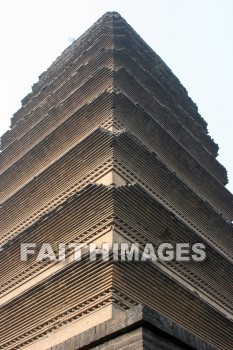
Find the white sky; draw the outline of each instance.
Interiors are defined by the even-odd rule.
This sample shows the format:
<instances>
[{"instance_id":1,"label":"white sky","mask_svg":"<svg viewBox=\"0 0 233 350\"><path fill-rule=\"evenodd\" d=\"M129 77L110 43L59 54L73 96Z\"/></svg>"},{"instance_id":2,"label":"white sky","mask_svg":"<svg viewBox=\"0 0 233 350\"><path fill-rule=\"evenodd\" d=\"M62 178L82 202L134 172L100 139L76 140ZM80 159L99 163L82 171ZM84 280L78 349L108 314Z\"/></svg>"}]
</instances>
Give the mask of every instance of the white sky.
<instances>
[{"instance_id":1,"label":"white sky","mask_svg":"<svg viewBox=\"0 0 233 350\"><path fill-rule=\"evenodd\" d=\"M39 76L71 42L71 38L77 38L107 11L118 11L142 37L161 57L173 71L188 91L190 96L198 106L200 113L208 123L209 133L220 146L218 159L228 170L230 183L227 187L233 192L233 165L232 158L233 142L232 93L233 71L233 0L145 0L141 1L121 0L81 0L0 0L0 41L1 45L0 66L0 136L9 128L11 116L19 109L22 100L31 90L31 86L37 81Z\"/></svg>"}]
</instances>

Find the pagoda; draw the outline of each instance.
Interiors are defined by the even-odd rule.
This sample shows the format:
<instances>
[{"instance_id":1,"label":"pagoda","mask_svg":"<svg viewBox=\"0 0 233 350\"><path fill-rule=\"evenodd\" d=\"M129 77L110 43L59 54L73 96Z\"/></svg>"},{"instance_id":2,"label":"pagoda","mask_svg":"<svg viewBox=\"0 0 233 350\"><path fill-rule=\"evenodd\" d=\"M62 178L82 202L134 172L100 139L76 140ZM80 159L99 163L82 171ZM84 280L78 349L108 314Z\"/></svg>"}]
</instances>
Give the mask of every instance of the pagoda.
<instances>
[{"instance_id":1,"label":"pagoda","mask_svg":"<svg viewBox=\"0 0 233 350\"><path fill-rule=\"evenodd\" d=\"M208 133L207 125L186 90L168 67L117 12L108 12L60 55L32 87L32 91L22 100L22 106L12 117L10 129L1 137L0 212L0 350L76 350L80 349L127 350L141 349L152 350L180 350L184 349L213 350L233 350L233 196L227 189L227 171L217 160L218 146ZM187 243L191 246L198 242L205 246L206 259L202 261L153 260L139 261L125 261L114 259L114 251L110 251L109 258L104 260L100 253L93 262L85 249L81 260L77 260L71 244L96 244L100 251L106 241L110 245L125 243L138 245L140 257L148 242L155 247L167 242L173 245ZM37 257L45 243L53 248L55 258L38 261ZM66 258L62 259L58 248L62 242L67 247ZM31 243L31 250L23 250L26 243Z\"/></svg>"}]
</instances>

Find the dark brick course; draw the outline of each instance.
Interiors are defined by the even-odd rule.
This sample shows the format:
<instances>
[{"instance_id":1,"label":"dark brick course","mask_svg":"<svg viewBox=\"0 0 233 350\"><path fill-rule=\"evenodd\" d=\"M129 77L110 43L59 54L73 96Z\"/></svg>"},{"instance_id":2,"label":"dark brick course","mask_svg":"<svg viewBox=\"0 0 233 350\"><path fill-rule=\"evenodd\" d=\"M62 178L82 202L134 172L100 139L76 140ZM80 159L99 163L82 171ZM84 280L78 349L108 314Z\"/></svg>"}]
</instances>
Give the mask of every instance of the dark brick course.
<instances>
[{"instance_id":1,"label":"dark brick course","mask_svg":"<svg viewBox=\"0 0 233 350\"><path fill-rule=\"evenodd\" d=\"M141 349L146 350L213 350L217 349L208 344L162 315L143 305L139 305L127 311L120 313L110 320L102 323L68 340L47 350L86 350L90 349L95 350L137 350Z\"/></svg>"}]
</instances>

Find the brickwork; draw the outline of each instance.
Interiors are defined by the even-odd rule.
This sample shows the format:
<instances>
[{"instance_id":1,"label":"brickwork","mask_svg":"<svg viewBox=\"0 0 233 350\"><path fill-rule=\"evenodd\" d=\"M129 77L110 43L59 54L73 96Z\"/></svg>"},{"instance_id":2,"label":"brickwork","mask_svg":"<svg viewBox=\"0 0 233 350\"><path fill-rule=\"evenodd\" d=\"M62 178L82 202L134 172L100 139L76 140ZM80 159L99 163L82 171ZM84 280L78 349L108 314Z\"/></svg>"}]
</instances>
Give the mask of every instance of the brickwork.
<instances>
[{"instance_id":1,"label":"brickwork","mask_svg":"<svg viewBox=\"0 0 233 350\"><path fill-rule=\"evenodd\" d=\"M141 39L119 14L112 12L106 14L57 58L22 101L22 107L13 115L11 127L1 138L0 171L0 350L85 350L89 349L124 350L144 349L151 350L180 350L184 349L211 350L233 350L233 298L233 196L225 187L227 180L226 168L217 161L218 146L208 133L207 125L183 86L157 54ZM115 262L111 253L108 263L99 259L93 264L86 251L81 262L75 261L73 253L69 247L66 261L35 261L42 243L49 243L58 257L58 243L100 243L105 241L138 243L141 253L148 242L157 247L163 242L176 243L201 243L205 245L207 257L205 261L184 263L179 261ZM26 242L37 244L35 251L25 262L20 259L20 244Z\"/></svg>"},{"instance_id":2,"label":"brickwork","mask_svg":"<svg viewBox=\"0 0 233 350\"><path fill-rule=\"evenodd\" d=\"M202 341L197 337L187 331L166 318L146 307L140 305L124 313L119 314L118 316L74 337L64 342L47 350L77 350L81 349L104 350L176 350L216 350L212 346Z\"/></svg>"}]
</instances>

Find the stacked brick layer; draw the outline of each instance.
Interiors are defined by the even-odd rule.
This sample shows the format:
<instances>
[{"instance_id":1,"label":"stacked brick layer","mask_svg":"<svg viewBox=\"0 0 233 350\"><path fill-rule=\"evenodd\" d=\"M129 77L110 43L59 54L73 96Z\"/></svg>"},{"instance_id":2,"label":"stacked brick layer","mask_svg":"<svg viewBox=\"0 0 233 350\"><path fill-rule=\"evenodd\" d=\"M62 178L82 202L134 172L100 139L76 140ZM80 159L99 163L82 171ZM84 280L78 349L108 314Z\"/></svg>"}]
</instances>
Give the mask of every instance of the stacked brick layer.
<instances>
[{"instance_id":1,"label":"stacked brick layer","mask_svg":"<svg viewBox=\"0 0 233 350\"><path fill-rule=\"evenodd\" d=\"M170 320L148 308L144 306L140 305L120 314L112 320L102 323L95 327L74 337L59 345L51 348L48 350L63 350L67 349L71 350L86 349L105 350L124 349L135 350L133 349L156 350L180 350L185 349L214 350L214 348L197 337L183 329Z\"/></svg>"},{"instance_id":2,"label":"stacked brick layer","mask_svg":"<svg viewBox=\"0 0 233 350\"><path fill-rule=\"evenodd\" d=\"M22 102L22 108L13 116L11 129L2 137L1 168L0 180L1 190L1 233L0 240L3 250L0 254L1 308L0 349L17 349L32 346L34 342L69 324L108 305L124 310L142 302L178 323L218 349L228 350L232 348L233 290L232 282L233 232L231 221L233 217L233 197L224 186L227 182L226 170L216 159L218 147L207 133L206 124L178 80L160 58L156 55L117 13L109 13L102 18L58 58L33 88L32 92ZM50 242L56 250L57 243L91 242L111 231L115 232L126 240L139 243L142 248L148 241L156 245L167 239L171 242L205 242L208 259L202 263L150 263L134 265L100 261L91 265L87 259L79 264L71 263L53 273L54 263L45 262L38 264L32 258L26 263L20 262L19 245L26 241L37 243ZM107 185L95 185L110 172L115 173L122 179L121 188L113 182ZM39 279L46 272L48 277ZM169 231L169 237L163 235Z\"/></svg>"}]
</instances>

